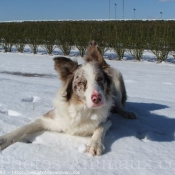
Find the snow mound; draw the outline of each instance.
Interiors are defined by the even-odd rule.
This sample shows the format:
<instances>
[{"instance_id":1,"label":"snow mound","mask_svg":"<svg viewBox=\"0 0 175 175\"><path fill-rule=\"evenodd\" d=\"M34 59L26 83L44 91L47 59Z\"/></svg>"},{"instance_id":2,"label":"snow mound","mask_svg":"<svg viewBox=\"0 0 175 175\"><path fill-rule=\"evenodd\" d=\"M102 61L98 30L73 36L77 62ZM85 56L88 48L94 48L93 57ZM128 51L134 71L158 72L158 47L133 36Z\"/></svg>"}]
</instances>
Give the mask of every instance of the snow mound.
<instances>
[{"instance_id":1,"label":"snow mound","mask_svg":"<svg viewBox=\"0 0 175 175\"><path fill-rule=\"evenodd\" d=\"M0 113L3 114L7 114L8 112L4 107L0 105Z\"/></svg>"},{"instance_id":2,"label":"snow mound","mask_svg":"<svg viewBox=\"0 0 175 175\"><path fill-rule=\"evenodd\" d=\"M7 113L9 116L20 116L22 115L18 112L13 110L8 110Z\"/></svg>"},{"instance_id":3,"label":"snow mound","mask_svg":"<svg viewBox=\"0 0 175 175\"><path fill-rule=\"evenodd\" d=\"M78 150L81 154L82 153L86 152L87 148L87 145L83 144L79 146Z\"/></svg>"},{"instance_id":4,"label":"snow mound","mask_svg":"<svg viewBox=\"0 0 175 175\"><path fill-rule=\"evenodd\" d=\"M30 97L24 98L20 101L25 102L31 102L29 103L33 102L37 102L41 99L40 98L36 96L32 96L34 97Z\"/></svg>"}]
</instances>

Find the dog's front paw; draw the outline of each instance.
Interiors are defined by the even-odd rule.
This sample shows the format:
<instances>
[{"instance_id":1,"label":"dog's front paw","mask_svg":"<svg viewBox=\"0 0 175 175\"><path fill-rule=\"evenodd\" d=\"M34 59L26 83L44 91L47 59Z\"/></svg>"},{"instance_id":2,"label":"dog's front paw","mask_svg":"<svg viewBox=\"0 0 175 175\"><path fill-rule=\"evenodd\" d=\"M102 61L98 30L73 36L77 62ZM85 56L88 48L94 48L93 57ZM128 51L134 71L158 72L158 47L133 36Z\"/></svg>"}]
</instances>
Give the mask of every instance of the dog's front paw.
<instances>
[{"instance_id":1,"label":"dog's front paw","mask_svg":"<svg viewBox=\"0 0 175 175\"><path fill-rule=\"evenodd\" d=\"M8 140L5 136L0 136L0 149L3 150L4 149L13 143L15 141L11 140L12 141Z\"/></svg>"},{"instance_id":2,"label":"dog's front paw","mask_svg":"<svg viewBox=\"0 0 175 175\"><path fill-rule=\"evenodd\" d=\"M89 145L87 147L87 152L88 152L94 156L97 155L99 156L100 155L104 152L105 148L103 144L100 142L91 141Z\"/></svg>"},{"instance_id":3,"label":"dog's front paw","mask_svg":"<svg viewBox=\"0 0 175 175\"><path fill-rule=\"evenodd\" d=\"M136 119L138 117L134 114L136 113L130 112L129 113L128 111L127 116L126 118L131 119Z\"/></svg>"},{"instance_id":4,"label":"dog's front paw","mask_svg":"<svg viewBox=\"0 0 175 175\"><path fill-rule=\"evenodd\" d=\"M130 119L136 119L137 117L135 114L135 113L129 111L125 111L120 114L125 118Z\"/></svg>"},{"instance_id":5,"label":"dog's front paw","mask_svg":"<svg viewBox=\"0 0 175 175\"><path fill-rule=\"evenodd\" d=\"M0 139L0 149L3 150L4 149L4 145L6 142L3 136L1 136Z\"/></svg>"}]
</instances>

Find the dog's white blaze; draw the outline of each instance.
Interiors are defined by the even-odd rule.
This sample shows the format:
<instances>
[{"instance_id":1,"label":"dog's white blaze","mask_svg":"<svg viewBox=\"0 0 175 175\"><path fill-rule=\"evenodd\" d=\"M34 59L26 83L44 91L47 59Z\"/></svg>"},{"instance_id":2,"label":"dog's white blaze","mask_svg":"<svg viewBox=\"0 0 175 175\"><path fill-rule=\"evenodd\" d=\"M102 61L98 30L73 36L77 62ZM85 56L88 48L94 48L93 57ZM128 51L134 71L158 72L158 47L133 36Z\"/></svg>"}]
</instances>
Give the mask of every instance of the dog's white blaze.
<instances>
[{"instance_id":1,"label":"dog's white blaze","mask_svg":"<svg viewBox=\"0 0 175 175\"><path fill-rule=\"evenodd\" d=\"M106 103L106 99L104 93L101 89L99 85L98 84L95 79L97 74L97 70L94 68L96 68L93 64L89 63L84 66L83 65L83 70L84 70L86 77L85 75L87 82L87 88L85 92L86 101L87 105L88 108L92 108L94 104L93 103L91 99L91 97L94 91L96 91L101 94L102 98L102 104L104 105Z\"/></svg>"}]
</instances>

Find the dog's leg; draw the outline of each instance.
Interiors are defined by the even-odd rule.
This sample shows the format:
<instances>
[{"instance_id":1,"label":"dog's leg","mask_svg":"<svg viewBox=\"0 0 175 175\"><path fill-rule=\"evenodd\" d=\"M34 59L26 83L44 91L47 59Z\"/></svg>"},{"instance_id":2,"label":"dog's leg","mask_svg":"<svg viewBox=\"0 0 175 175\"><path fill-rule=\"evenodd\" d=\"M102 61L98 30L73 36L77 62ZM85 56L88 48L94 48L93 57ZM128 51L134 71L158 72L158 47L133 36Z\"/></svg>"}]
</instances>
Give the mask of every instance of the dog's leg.
<instances>
[{"instance_id":1,"label":"dog's leg","mask_svg":"<svg viewBox=\"0 0 175 175\"><path fill-rule=\"evenodd\" d=\"M115 112L119 114L125 118L130 119L136 119L137 117L133 112L127 111L121 106L117 104L115 106Z\"/></svg>"},{"instance_id":2,"label":"dog's leg","mask_svg":"<svg viewBox=\"0 0 175 175\"><path fill-rule=\"evenodd\" d=\"M93 156L96 155L101 155L102 153L105 149L104 145L103 144L104 138L107 131L111 126L112 124L110 120L108 120L108 121L99 125L94 132L92 137L90 141L90 143L87 148L87 151L93 155Z\"/></svg>"},{"instance_id":3,"label":"dog's leg","mask_svg":"<svg viewBox=\"0 0 175 175\"><path fill-rule=\"evenodd\" d=\"M24 135L29 134L40 131L44 130L44 120L41 119L43 118L40 118L26 125L16 129L16 130L13 131L5 135L1 136L0 137L0 149L2 150L14 143L20 140Z\"/></svg>"}]
</instances>

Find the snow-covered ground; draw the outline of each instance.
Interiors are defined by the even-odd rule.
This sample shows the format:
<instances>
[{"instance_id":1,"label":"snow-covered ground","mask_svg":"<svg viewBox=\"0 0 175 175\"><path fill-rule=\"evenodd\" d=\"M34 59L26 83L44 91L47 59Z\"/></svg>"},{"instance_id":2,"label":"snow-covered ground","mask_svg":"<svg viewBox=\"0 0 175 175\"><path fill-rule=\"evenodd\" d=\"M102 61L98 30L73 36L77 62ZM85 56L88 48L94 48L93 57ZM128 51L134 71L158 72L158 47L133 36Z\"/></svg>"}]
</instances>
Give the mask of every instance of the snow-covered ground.
<instances>
[{"instance_id":1,"label":"snow-covered ground","mask_svg":"<svg viewBox=\"0 0 175 175\"><path fill-rule=\"evenodd\" d=\"M152 52L151 50L144 50L143 54L141 58L142 62L143 61L155 62L156 61L156 57ZM104 57L105 59L112 60L117 60L118 58L117 54L115 52L112 48L110 48L105 52ZM173 52L169 52L166 62L173 63L175 63L175 51L171 51ZM131 52L127 49L126 48L123 60L135 60L135 59L131 54ZM72 46L69 56L80 56L79 52L76 46ZM37 51L37 55L47 55L47 51L46 50L43 46L39 46ZM54 49L52 53L54 55L61 55L63 54L61 50L56 46L54 46ZM31 49L29 45L25 45L24 49L24 53L32 54L30 53L32 53ZM18 53L18 52L15 46L13 46L12 49L11 53ZM4 51L1 45L0 48L0 52L4 52Z\"/></svg>"},{"instance_id":2,"label":"snow-covered ground","mask_svg":"<svg viewBox=\"0 0 175 175\"><path fill-rule=\"evenodd\" d=\"M116 114L111 115L113 125L106 136L105 142L106 152L101 156L97 157L93 157L86 153L83 153L85 146L88 142L89 138L80 137L48 132L42 132L38 134L30 139L31 143L16 143L4 150L0 156L0 174L21 174L37 174L41 173L46 174L67 173L87 175L146 175L171 175L175 174L175 96L175 64L165 63L158 64L155 62L141 61L143 62L129 61L107 61L110 65L120 70L123 74L128 95L128 100L126 104L126 108L136 113L139 119L134 120L127 120ZM35 55L27 53L23 54L15 53L0 53L0 136L35 119L52 108L52 102L56 92L60 84L57 74L53 67L53 56L43 55L39 54ZM79 56L77 61L82 62L82 60ZM145 54L144 56L150 56Z\"/></svg>"}]
</instances>

